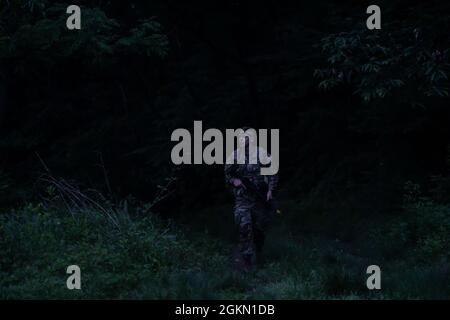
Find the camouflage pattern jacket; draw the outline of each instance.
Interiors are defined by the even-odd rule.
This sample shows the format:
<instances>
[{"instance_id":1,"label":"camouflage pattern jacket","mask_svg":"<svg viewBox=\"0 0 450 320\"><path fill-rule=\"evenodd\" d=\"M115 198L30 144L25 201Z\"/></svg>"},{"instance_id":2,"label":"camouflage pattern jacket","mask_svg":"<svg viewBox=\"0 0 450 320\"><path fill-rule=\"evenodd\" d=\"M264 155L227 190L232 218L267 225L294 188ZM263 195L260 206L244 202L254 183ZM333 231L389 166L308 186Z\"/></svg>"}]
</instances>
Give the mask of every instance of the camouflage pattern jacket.
<instances>
[{"instance_id":1,"label":"camouflage pattern jacket","mask_svg":"<svg viewBox=\"0 0 450 320\"><path fill-rule=\"evenodd\" d=\"M247 190L241 187L235 187L233 184L233 180L237 178L244 178L250 182L259 192L259 193L265 197L268 191L275 191L278 183L278 174L264 176L260 174L261 169L264 165L261 163L270 163L271 158L263 148L258 147L255 152L246 155L243 160L244 154L239 153L235 150L229 157L225 165L225 179L227 184L232 187L235 198L237 202L251 202L260 201L260 199ZM230 161L232 159L235 161Z\"/></svg>"}]
</instances>

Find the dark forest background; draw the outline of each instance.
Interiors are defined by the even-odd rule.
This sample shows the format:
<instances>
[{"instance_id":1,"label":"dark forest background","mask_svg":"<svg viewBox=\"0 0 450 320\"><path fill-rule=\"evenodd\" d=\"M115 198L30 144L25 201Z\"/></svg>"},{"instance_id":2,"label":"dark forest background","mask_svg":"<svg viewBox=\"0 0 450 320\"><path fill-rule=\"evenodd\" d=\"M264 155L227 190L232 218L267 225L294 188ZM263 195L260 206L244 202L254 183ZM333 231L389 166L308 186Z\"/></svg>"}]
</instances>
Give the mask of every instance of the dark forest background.
<instances>
[{"instance_id":1,"label":"dark forest background","mask_svg":"<svg viewBox=\"0 0 450 320\"><path fill-rule=\"evenodd\" d=\"M366 30L367 4L363 1L149 1L71 1L82 7L82 30L73 32L66 29L66 2L38 0L0 2L0 198L1 298L46 298L191 298L448 298L450 273L448 249L450 225L450 111L449 107L450 43L450 3L443 1L378 1L382 14L382 30ZM276 219L267 250L267 263L253 274L237 275L226 269L228 253L234 239L232 219L232 199L224 183L222 166L174 166L170 159L172 130L179 128L193 129L193 120L202 120L204 128L236 128L243 126L280 129L280 187L277 195L284 214ZM82 294L65 289L65 266L76 262L93 271ZM367 265L381 265L387 289L370 293L365 286Z\"/></svg>"}]
</instances>

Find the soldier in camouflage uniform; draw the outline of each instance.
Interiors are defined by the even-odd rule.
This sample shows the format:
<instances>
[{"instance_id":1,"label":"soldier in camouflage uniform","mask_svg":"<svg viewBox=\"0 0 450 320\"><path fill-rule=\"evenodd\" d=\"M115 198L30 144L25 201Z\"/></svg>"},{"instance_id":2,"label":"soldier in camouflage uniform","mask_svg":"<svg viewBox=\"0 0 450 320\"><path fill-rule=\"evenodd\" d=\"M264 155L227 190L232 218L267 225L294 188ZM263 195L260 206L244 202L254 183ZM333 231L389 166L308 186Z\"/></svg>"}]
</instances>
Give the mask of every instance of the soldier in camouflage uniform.
<instances>
[{"instance_id":1,"label":"soldier in camouflage uniform","mask_svg":"<svg viewBox=\"0 0 450 320\"><path fill-rule=\"evenodd\" d=\"M252 152L251 148L246 148L246 152L237 152L237 149L230 155L224 169L226 182L232 188L235 200L234 213L235 222L239 230L239 250L245 266L248 267L252 265L259 256L265 240L265 232L274 213L271 209L270 211L263 200L271 201L273 193L277 185L278 179L278 175L264 176L260 174L261 162L266 163L270 157L264 149L257 147ZM245 135L239 137L240 144L245 143L247 147L251 138ZM259 195L255 195L241 180L242 179L252 184L252 191L258 191ZM239 163L238 161L239 156L245 156L245 161L241 158ZM235 161L230 163L230 158ZM250 159L256 159L256 161L250 161ZM265 161L261 161L264 157Z\"/></svg>"}]
</instances>

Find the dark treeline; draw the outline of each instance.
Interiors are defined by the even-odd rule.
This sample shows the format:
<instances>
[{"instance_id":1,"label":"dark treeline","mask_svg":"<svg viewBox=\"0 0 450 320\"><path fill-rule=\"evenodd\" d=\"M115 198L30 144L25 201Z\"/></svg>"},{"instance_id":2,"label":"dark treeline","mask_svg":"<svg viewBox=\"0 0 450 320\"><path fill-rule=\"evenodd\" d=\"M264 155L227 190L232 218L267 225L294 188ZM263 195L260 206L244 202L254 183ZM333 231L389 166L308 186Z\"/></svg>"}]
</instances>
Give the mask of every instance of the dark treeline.
<instances>
[{"instance_id":1,"label":"dark treeline","mask_svg":"<svg viewBox=\"0 0 450 320\"><path fill-rule=\"evenodd\" d=\"M448 5L443 2L416 3L396 1L382 2L383 30L370 33L365 29L365 3L332 1L299 2L251 1L196 2L162 1L125 3L102 1L79 2L83 7L83 30L65 31L65 4L51 1L11 1L2 4L0 53L2 58L1 99L1 172L11 186L11 192L3 200L12 202L31 196L30 189L43 167L38 155L55 174L73 178L95 188L110 188L113 193L123 196L131 194L147 200L154 196L155 186L171 174L170 151L170 133L177 127L192 128L193 120L202 120L205 127L230 128L246 125L258 128L281 128L281 162L282 188L288 197L301 198L313 190L346 206L363 206L366 212L395 207L404 182L411 179L423 181L430 175L444 172L447 158L449 109L446 91L429 91L432 84L441 84L438 73L429 81L421 67L433 68L432 62L439 58L443 69L428 72L445 72L448 65ZM220 167L185 168L180 172L179 201L191 204L218 200L224 191ZM363 43L379 40L380 52L351 49L353 36ZM354 58L336 61L332 67L326 60L345 50ZM370 75L371 59L379 59L377 78ZM331 71L346 77L348 81L335 81ZM336 46L322 51L326 40ZM339 44L335 36L343 32L343 43ZM328 84L337 84L333 89L325 90Z\"/></svg>"}]
</instances>

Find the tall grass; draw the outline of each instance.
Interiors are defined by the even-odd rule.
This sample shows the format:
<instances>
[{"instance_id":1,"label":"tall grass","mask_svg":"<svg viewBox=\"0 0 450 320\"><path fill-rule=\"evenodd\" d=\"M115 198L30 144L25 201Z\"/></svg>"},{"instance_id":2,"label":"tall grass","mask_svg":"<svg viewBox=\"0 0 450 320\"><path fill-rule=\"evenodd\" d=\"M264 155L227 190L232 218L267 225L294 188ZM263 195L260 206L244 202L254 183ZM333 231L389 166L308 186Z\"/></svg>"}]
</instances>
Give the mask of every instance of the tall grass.
<instances>
[{"instance_id":1,"label":"tall grass","mask_svg":"<svg viewBox=\"0 0 450 320\"><path fill-rule=\"evenodd\" d=\"M448 208L420 199L409 199L403 219L391 221L368 233L366 239L371 245L361 243L350 247L340 241L313 234L298 233L292 226L302 208L289 203L291 214L276 220L267 240L264 263L246 273L234 272L230 264L231 243L225 239L205 231L188 231L171 221L162 219L152 213L148 206L125 201L115 204L99 196L95 198L73 187L69 188L81 202L76 203L53 184L42 201L0 214L0 299L246 299L405 299L432 298L445 299L450 297L450 272L446 238L442 239L448 227ZM382 291L369 291L366 286L366 267L371 264L379 264L382 270ZM70 265L78 265L81 269L81 290L68 290L66 268ZM403 254L389 255L393 247Z\"/></svg>"}]
</instances>

